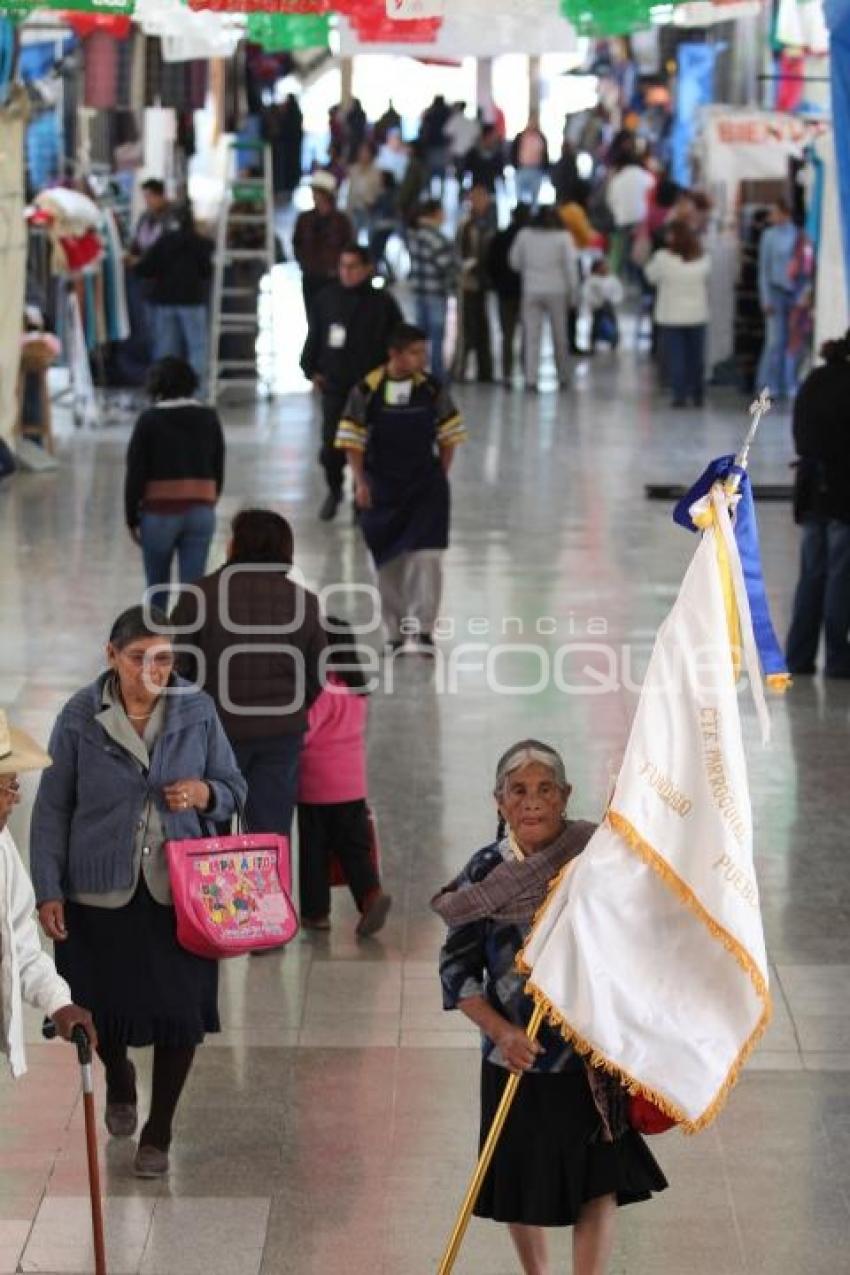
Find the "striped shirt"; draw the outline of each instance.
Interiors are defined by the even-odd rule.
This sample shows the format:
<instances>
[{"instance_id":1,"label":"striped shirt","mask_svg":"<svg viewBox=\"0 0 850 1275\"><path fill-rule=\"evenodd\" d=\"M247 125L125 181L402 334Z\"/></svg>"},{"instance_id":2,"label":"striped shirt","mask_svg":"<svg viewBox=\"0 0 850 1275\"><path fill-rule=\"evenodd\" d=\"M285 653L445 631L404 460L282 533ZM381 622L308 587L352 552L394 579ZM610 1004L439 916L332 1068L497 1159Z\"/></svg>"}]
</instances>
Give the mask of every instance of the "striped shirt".
<instances>
[{"instance_id":1,"label":"striped shirt","mask_svg":"<svg viewBox=\"0 0 850 1275\"><path fill-rule=\"evenodd\" d=\"M387 408L404 413L404 406L391 404L391 381L384 366L369 374L350 394L343 417L339 424L335 441L335 447L366 452L374 414ZM409 406L415 409L427 401L434 420L434 441L438 447L453 446L465 442L468 437L462 418L444 385L426 373L410 378L411 388Z\"/></svg>"},{"instance_id":2,"label":"striped shirt","mask_svg":"<svg viewBox=\"0 0 850 1275\"><path fill-rule=\"evenodd\" d=\"M409 231L407 242L411 261L410 286L414 294L420 296L448 296L455 288L457 276L457 265L454 247L435 226L423 225Z\"/></svg>"}]
</instances>

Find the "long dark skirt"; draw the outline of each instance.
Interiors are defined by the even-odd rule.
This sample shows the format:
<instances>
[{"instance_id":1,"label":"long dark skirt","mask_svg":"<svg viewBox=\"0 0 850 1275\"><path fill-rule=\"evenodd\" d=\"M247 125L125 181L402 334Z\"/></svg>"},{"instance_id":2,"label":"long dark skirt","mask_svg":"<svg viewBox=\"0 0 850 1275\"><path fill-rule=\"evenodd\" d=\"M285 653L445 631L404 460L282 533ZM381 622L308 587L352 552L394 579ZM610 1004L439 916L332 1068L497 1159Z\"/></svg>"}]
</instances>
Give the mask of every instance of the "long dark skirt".
<instances>
[{"instance_id":1,"label":"long dark skirt","mask_svg":"<svg viewBox=\"0 0 850 1275\"><path fill-rule=\"evenodd\" d=\"M533 1073L523 1076L474 1211L476 1216L503 1222L549 1227L571 1226L578 1221L584 1203L614 1193L620 1205L649 1199L652 1193L666 1189L667 1181L642 1137L632 1129L614 1143L603 1142L600 1118L583 1070L558 1073ZM504 1068L483 1061L481 1085L481 1145L487 1135L510 1073Z\"/></svg>"},{"instance_id":2,"label":"long dark skirt","mask_svg":"<svg viewBox=\"0 0 850 1275\"><path fill-rule=\"evenodd\" d=\"M106 1045L186 1047L201 1044L205 1033L220 1031L217 1000L219 963L191 955L177 944L174 908L156 904L142 879L130 903L120 909L107 909L67 902L65 908L68 939L55 945L56 967L70 985L74 1001L91 1010L100 1040Z\"/></svg>"}]
</instances>

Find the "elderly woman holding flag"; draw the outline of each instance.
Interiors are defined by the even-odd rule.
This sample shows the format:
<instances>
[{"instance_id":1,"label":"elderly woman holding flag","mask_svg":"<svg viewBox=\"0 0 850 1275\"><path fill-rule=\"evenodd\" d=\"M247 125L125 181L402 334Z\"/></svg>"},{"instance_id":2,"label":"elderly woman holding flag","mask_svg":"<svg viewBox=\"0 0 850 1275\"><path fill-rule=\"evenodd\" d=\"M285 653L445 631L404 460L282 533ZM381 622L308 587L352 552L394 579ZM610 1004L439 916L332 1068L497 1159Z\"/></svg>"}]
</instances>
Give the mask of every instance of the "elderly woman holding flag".
<instances>
[{"instance_id":1,"label":"elderly woman holding flag","mask_svg":"<svg viewBox=\"0 0 850 1275\"><path fill-rule=\"evenodd\" d=\"M549 1275L545 1227L573 1226L574 1275L601 1275L612 1250L616 1205L647 1199L668 1184L641 1136L628 1125L626 1094L618 1082L587 1064L557 1030L545 1024L534 1041L525 1033L534 1007L516 962L552 882L584 848L596 830L593 824L568 818L566 809L571 791L562 759L549 745L527 739L510 748L498 764L495 787L500 829L497 841L476 852L459 876L437 895L431 904L450 928L439 959L445 1009L460 1009L482 1033L481 1140L486 1138L511 1073L524 1075L477 1200L474 1215L507 1223L525 1275Z\"/></svg>"}]
</instances>

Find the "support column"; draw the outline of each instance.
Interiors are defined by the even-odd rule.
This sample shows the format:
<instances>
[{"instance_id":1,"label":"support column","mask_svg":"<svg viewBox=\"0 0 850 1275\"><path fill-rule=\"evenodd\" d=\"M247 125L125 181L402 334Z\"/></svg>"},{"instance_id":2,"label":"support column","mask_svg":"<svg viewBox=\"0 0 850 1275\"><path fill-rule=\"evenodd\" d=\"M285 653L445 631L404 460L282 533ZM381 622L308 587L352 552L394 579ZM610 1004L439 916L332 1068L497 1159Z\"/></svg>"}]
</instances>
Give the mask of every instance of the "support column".
<instances>
[{"instance_id":1,"label":"support column","mask_svg":"<svg viewBox=\"0 0 850 1275\"><path fill-rule=\"evenodd\" d=\"M476 100L479 108L489 108L493 102L493 59L489 57L478 57L476 64Z\"/></svg>"},{"instance_id":2,"label":"support column","mask_svg":"<svg viewBox=\"0 0 850 1275\"><path fill-rule=\"evenodd\" d=\"M353 58L349 56L340 58L341 83L340 100L344 109L347 109L351 104L353 96Z\"/></svg>"},{"instance_id":3,"label":"support column","mask_svg":"<svg viewBox=\"0 0 850 1275\"><path fill-rule=\"evenodd\" d=\"M541 72L541 57L532 55L529 59L529 113L540 113L542 95Z\"/></svg>"}]
</instances>

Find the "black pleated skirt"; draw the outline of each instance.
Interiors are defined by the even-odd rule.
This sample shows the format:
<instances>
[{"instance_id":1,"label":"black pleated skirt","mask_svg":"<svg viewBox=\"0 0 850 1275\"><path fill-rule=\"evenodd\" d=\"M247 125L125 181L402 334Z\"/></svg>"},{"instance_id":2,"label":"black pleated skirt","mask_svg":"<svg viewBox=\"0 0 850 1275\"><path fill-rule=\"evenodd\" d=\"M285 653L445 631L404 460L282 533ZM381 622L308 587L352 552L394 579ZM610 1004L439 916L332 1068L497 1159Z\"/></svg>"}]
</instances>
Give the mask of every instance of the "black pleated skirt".
<instances>
[{"instance_id":1,"label":"black pleated skirt","mask_svg":"<svg viewBox=\"0 0 850 1275\"><path fill-rule=\"evenodd\" d=\"M642 1137L632 1129L614 1143L602 1141L602 1124L583 1070L557 1073L531 1073L523 1076L474 1211L476 1216L503 1222L549 1227L573 1226L585 1202L614 1193L620 1205L646 1200L667 1186L666 1179ZM481 1146L485 1140L510 1074L505 1068L482 1062L481 1097Z\"/></svg>"},{"instance_id":2,"label":"black pleated skirt","mask_svg":"<svg viewBox=\"0 0 850 1275\"><path fill-rule=\"evenodd\" d=\"M55 945L56 967L70 985L74 1002L92 1011L100 1041L107 1045L187 1047L202 1043L205 1033L220 1031L218 1008L218 962L191 955L177 944L174 908L155 903L142 878L132 900L120 909L108 909L68 902L64 905L68 940Z\"/></svg>"}]
</instances>

